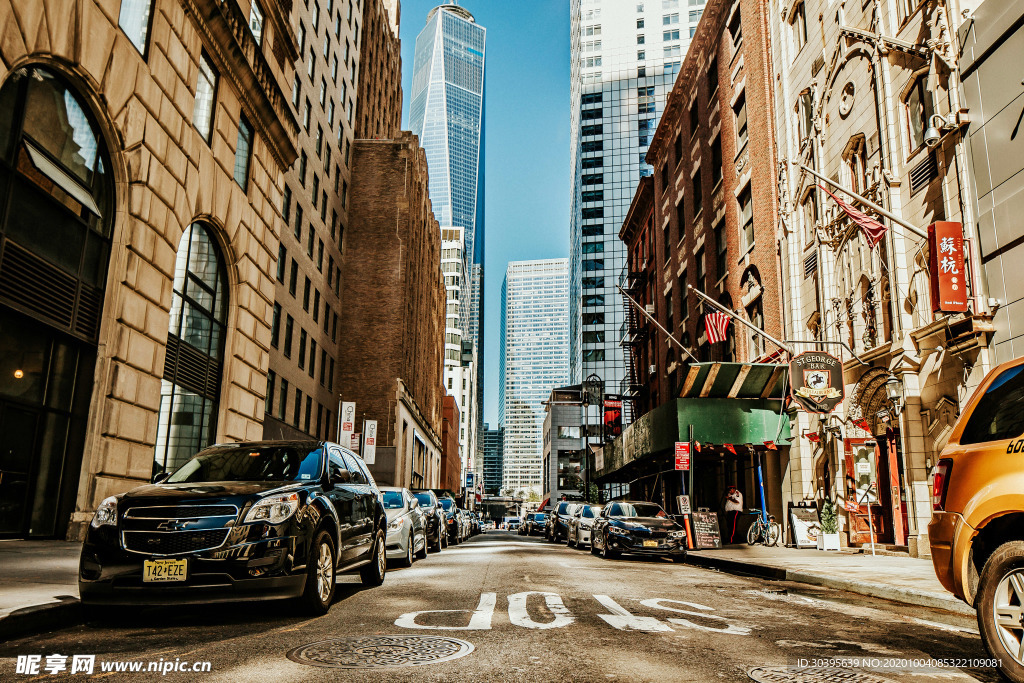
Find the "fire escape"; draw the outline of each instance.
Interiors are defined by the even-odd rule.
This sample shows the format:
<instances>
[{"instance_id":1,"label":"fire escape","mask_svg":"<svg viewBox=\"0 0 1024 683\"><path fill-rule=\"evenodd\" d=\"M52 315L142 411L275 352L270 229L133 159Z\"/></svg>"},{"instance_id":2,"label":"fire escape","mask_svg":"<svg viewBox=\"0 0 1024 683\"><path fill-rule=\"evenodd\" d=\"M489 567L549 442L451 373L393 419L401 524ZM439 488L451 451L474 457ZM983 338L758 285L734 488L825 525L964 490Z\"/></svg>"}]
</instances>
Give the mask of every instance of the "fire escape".
<instances>
[{"instance_id":1,"label":"fire escape","mask_svg":"<svg viewBox=\"0 0 1024 683\"><path fill-rule=\"evenodd\" d=\"M646 340L648 333L648 324L643 315L627 297L623 295L624 320L620 328L619 343L623 350L623 359L625 366L625 374L620 383L619 391L623 401L623 428L633 422L636 415L636 401L643 384L642 380L643 376L637 366L637 348ZM643 294L647 275L646 268L639 271L630 271L628 261L620 274L620 286L625 293L639 301Z\"/></svg>"}]
</instances>

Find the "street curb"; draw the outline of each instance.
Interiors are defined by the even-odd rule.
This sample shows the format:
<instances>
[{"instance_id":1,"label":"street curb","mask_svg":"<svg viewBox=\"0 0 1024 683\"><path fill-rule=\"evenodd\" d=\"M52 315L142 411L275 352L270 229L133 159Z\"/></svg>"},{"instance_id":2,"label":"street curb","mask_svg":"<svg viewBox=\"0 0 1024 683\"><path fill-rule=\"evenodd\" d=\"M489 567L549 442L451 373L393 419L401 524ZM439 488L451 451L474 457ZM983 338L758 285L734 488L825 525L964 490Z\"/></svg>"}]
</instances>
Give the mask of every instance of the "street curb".
<instances>
[{"instance_id":1,"label":"street curb","mask_svg":"<svg viewBox=\"0 0 1024 683\"><path fill-rule=\"evenodd\" d=\"M50 603L23 608L17 610L0 619L0 643L50 630L77 625L84 622L84 611L79 599L69 599L58 602Z\"/></svg>"},{"instance_id":2,"label":"street curb","mask_svg":"<svg viewBox=\"0 0 1024 683\"><path fill-rule=\"evenodd\" d=\"M774 580L791 581L851 592L866 596L884 599L906 604L938 609L974 618L976 614L974 609L956 598L931 592L876 583L869 583L838 577L800 571L792 571L784 568L716 557L706 554L689 553L686 560L688 564L705 568L718 569L729 573L742 574Z\"/></svg>"}]
</instances>

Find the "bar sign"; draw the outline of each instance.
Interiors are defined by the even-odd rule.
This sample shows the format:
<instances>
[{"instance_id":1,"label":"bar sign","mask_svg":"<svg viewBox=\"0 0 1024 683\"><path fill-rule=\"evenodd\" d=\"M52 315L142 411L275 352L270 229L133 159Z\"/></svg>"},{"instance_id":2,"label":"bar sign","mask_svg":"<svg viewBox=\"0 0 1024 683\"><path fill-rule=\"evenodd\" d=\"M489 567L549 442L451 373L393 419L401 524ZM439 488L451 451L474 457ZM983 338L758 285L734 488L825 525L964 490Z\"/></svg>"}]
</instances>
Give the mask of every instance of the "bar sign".
<instances>
[{"instance_id":1,"label":"bar sign","mask_svg":"<svg viewBox=\"0 0 1024 683\"><path fill-rule=\"evenodd\" d=\"M968 307L967 286L962 225L957 222L936 222L928 227L929 242L932 308L933 312L966 312Z\"/></svg>"}]
</instances>

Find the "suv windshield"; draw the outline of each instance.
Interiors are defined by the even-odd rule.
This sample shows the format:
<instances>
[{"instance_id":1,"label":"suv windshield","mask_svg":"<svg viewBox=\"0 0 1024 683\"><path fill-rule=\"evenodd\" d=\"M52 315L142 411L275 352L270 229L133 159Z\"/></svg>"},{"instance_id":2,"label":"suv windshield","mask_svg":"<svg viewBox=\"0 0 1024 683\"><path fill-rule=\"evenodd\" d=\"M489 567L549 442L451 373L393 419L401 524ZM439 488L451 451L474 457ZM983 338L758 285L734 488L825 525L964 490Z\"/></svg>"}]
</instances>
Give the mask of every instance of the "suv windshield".
<instances>
[{"instance_id":1,"label":"suv windshield","mask_svg":"<svg viewBox=\"0 0 1024 683\"><path fill-rule=\"evenodd\" d=\"M180 467L167 479L166 483L181 483L227 481L310 481L318 479L322 471L323 450L319 447L312 449L295 446L272 446L242 447L233 445L206 449Z\"/></svg>"},{"instance_id":2,"label":"suv windshield","mask_svg":"<svg viewBox=\"0 0 1024 683\"><path fill-rule=\"evenodd\" d=\"M426 507L431 506L434 504L431 498L431 494L427 493L415 493L414 495L420 504L422 506Z\"/></svg>"},{"instance_id":3,"label":"suv windshield","mask_svg":"<svg viewBox=\"0 0 1024 683\"><path fill-rule=\"evenodd\" d=\"M382 504L385 509L400 509L404 507L404 501L401 492L397 491L382 491Z\"/></svg>"},{"instance_id":4,"label":"suv windshield","mask_svg":"<svg viewBox=\"0 0 1024 683\"><path fill-rule=\"evenodd\" d=\"M450 511L454 503L451 499L444 498L440 500L440 504L445 511Z\"/></svg>"},{"instance_id":5,"label":"suv windshield","mask_svg":"<svg viewBox=\"0 0 1024 683\"><path fill-rule=\"evenodd\" d=\"M610 511L610 515L617 517L666 517L667 515L659 505L652 503L616 503Z\"/></svg>"}]
</instances>

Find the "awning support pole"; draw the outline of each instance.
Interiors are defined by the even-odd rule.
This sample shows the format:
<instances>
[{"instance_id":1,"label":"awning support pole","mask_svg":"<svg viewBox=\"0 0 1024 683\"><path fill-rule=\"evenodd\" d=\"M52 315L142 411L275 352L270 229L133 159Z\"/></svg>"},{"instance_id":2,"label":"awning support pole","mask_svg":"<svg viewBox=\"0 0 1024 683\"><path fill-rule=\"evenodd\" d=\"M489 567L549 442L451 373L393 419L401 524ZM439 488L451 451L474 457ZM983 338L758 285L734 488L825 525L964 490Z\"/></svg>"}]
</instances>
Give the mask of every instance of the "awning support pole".
<instances>
[{"instance_id":1,"label":"awning support pole","mask_svg":"<svg viewBox=\"0 0 1024 683\"><path fill-rule=\"evenodd\" d=\"M792 349L783 342L778 340L752 324L743 319L739 314L722 305L699 290L688 284L687 289L691 291L704 301L716 309L727 314L752 331L760 335L787 353L791 356L795 355Z\"/></svg>"}]
</instances>

